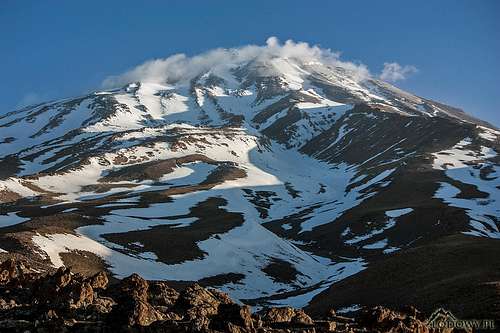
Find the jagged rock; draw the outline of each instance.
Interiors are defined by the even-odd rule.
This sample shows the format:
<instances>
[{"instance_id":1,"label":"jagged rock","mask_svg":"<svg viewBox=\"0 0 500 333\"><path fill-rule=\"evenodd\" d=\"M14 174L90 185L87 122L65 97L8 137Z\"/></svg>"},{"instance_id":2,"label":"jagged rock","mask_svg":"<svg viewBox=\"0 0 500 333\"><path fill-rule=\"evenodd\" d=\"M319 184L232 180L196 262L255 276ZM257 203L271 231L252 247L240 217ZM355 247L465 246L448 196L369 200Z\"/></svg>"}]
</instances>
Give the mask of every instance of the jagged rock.
<instances>
[{"instance_id":1,"label":"jagged rock","mask_svg":"<svg viewBox=\"0 0 500 333\"><path fill-rule=\"evenodd\" d=\"M67 297L62 297L61 290L69 284L71 280L71 275L69 270L64 268L59 268L54 274L50 275L43 279L41 278L35 281L35 284L33 292L34 297L38 303L43 304L48 304L63 303L63 298L66 302Z\"/></svg>"},{"instance_id":2,"label":"jagged rock","mask_svg":"<svg viewBox=\"0 0 500 333\"><path fill-rule=\"evenodd\" d=\"M93 311L99 313L103 314L111 312L112 308L116 304L113 299L106 297L98 297L94 299L94 301L91 306Z\"/></svg>"},{"instance_id":3,"label":"jagged rock","mask_svg":"<svg viewBox=\"0 0 500 333\"><path fill-rule=\"evenodd\" d=\"M230 298L228 294L223 292L216 289L208 289L221 304L232 304L234 303L232 299Z\"/></svg>"},{"instance_id":4,"label":"jagged rock","mask_svg":"<svg viewBox=\"0 0 500 333\"><path fill-rule=\"evenodd\" d=\"M8 259L0 264L0 285L4 285L10 282L14 279L19 278L31 272L30 268L24 263L20 261L16 261L13 259Z\"/></svg>"},{"instance_id":5,"label":"jagged rock","mask_svg":"<svg viewBox=\"0 0 500 333\"><path fill-rule=\"evenodd\" d=\"M262 330L264 329L257 330L253 329L249 329L236 325L232 323L228 323L227 326L227 328L223 331L231 333L244 333L263 332L271 332L270 330ZM273 330L272 332L277 332L274 330Z\"/></svg>"},{"instance_id":6,"label":"jagged rock","mask_svg":"<svg viewBox=\"0 0 500 333\"><path fill-rule=\"evenodd\" d=\"M90 282L79 275L75 275L67 268L60 268L55 273L44 278L39 278L34 285L34 298L37 303L46 305L44 307L53 307L59 311L66 312L90 306L94 301L94 291Z\"/></svg>"},{"instance_id":7,"label":"jagged rock","mask_svg":"<svg viewBox=\"0 0 500 333\"><path fill-rule=\"evenodd\" d=\"M2 270L0 273L0 284L5 284L9 282L10 280L10 275L8 271L6 270Z\"/></svg>"},{"instance_id":8,"label":"jagged rock","mask_svg":"<svg viewBox=\"0 0 500 333\"><path fill-rule=\"evenodd\" d=\"M279 323L290 322L295 315L295 311L293 308L289 307L275 307L277 308L272 308L268 310L267 311L262 318L264 322L271 323Z\"/></svg>"},{"instance_id":9,"label":"jagged rock","mask_svg":"<svg viewBox=\"0 0 500 333\"><path fill-rule=\"evenodd\" d=\"M162 320L163 318L162 314L155 309L149 303L139 300L135 302L134 307L132 312L127 314L128 320L128 325L131 326L137 325L142 326L148 326L153 322L158 320Z\"/></svg>"},{"instance_id":10,"label":"jagged rock","mask_svg":"<svg viewBox=\"0 0 500 333\"><path fill-rule=\"evenodd\" d=\"M264 323L263 324L262 317L258 314L253 314L252 316L254 327L254 328L258 329L263 327Z\"/></svg>"},{"instance_id":11,"label":"jagged rock","mask_svg":"<svg viewBox=\"0 0 500 333\"><path fill-rule=\"evenodd\" d=\"M179 297L179 293L175 289L171 288L164 282L158 281L150 283L149 288L148 299L151 304L155 306L172 307L176 302Z\"/></svg>"},{"instance_id":12,"label":"jagged rock","mask_svg":"<svg viewBox=\"0 0 500 333\"><path fill-rule=\"evenodd\" d=\"M196 284L185 289L180 295L174 308L177 312L186 313L188 319L213 316L217 314L219 305L230 300L231 299L225 297L223 293L214 293Z\"/></svg>"},{"instance_id":13,"label":"jagged rock","mask_svg":"<svg viewBox=\"0 0 500 333\"><path fill-rule=\"evenodd\" d=\"M72 279L72 275L70 270L71 269L62 267L57 270L57 271L52 277L56 291L60 290L70 284L70 283Z\"/></svg>"},{"instance_id":14,"label":"jagged rock","mask_svg":"<svg viewBox=\"0 0 500 333\"><path fill-rule=\"evenodd\" d=\"M110 325L119 326L133 326L137 325L142 326L147 326L155 321L164 319L163 315L148 302L148 296L149 282L135 273L120 282L116 296L118 305L114 306L110 314Z\"/></svg>"},{"instance_id":15,"label":"jagged rock","mask_svg":"<svg viewBox=\"0 0 500 333\"><path fill-rule=\"evenodd\" d=\"M70 269L62 268L51 274L34 273L14 260L0 264L4 284L0 284L0 332L89 332L227 332L238 333L271 332L347 332L430 333L417 310L410 307L401 312L392 311L382 306L364 310L356 319L338 316L332 311L314 320L302 310L289 307L270 308L261 315L252 313L250 307L233 302L227 294L213 289L207 289L195 284L178 293L164 282L146 280L135 273L116 284L109 285L107 274L101 272L89 278L72 273Z\"/></svg>"},{"instance_id":16,"label":"jagged rock","mask_svg":"<svg viewBox=\"0 0 500 333\"><path fill-rule=\"evenodd\" d=\"M162 313L164 320L179 321L183 320L183 316L174 312L169 312L171 311L164 309L166 308L159 307L155 307L155 309L156 309Z\"/></svg>"},{"instance_id":17,"label":"jagged rock","mask_svg":"<svg viewBox=\"0 0 500 333\"><path fill-rule=\"evenodd\" d=\"M92 287L90 283L86 282L82 282L75 285L71 293L73 306L78 308L81 307L85 307L93 303L94 297L94 292Z\"/></svg>"},{"instance_id":18,"label":"jagged rock","mask_svg":"<svg viewBox=\"0 0 500 333\"><path fill-rule=\"evenodd\" d=\"M147 302L137 298L129 297L130 298L122 297L116 306L113 307L108 318L108 324L113 327L137 326L135 325L143 326L147 326L156 321L164 319L163 315Z\"/></svg>"},{"instance_id":19,"label":"jagged rock","mask_svg":"<svg viewBox=\"0 0 500 333\"><path fill-rule=\"evenodd\" d=\"M314 323L310 316L306 314L303 310L295 310L295 314L293 318L292 319L292 323L301 325L308 326L314 325Z\"/></svg>"},{"instance_id":20,"label":"jagged rock","mask_svg":"<svg viewBox=\"0 0 500 333\"><path fill-rule=\"evenodd\" d=\"M13 272L11 264L13 262L10 260L6 260L0 267L0 284L7 284L11 279L14 272Z\"/></svg>"},{"instance_id":21,"label":"jagged rock","mask_svg":"<svg viewBox=\"0 0 500 333\"><path fill-rule=\"evenodd\" d=\"M13 300L11 300L7 302L5 299L1 298L0 299L0 311L4 310L8 310L16 306L16 302Z\"/></svg>"},{"instance_id":22,"label":"jagged rock","mask_svg":"<svg viewBox=\"0 0 500 333\"><path fill-rule=\"evenodd\" d=\"M332 332L336 331L337 327L337 322L329 320L316 320L318 321L314 321L314 326L318 328L319 328L320 331Z\"/></svg>"},{"instance_id":23,"label":"jagged rock","mask_svg":"<svg viewBox=\"0 0 500 333\"><path fill-rule=\"evenodd\" d=\"M107 288L109 281L107 274L104 272L98 272L98 273L91 277L90 279L90 283L91 287L95 290L97 289L101 289L103 290Z\"/></svg>"},{"instance_id":24,"label":"jagged rock","mask_svg":"<svg viewBox=\"0 0 500 333\"><path fill-rule=\"evenodd\" d=\"M430 332L426 324L418 319L412 314L407 314L391 310L381 306L379 306L369 309L364 309L358 319L359 323L364 326L370 328L375 332L400 333L426 333Z\"/></svg>"},{"instance_id":25,"label":"jagged rock","mask_svg":"<svg viewBox=\"0 0 500 333\"><path fill-rule=\"evenodd\" d=\"M147 281L135 273L130 276L122 280L120 284L120 291L122 294L137 300L141 300L147 302L149 285Z\"/></svg>"},{"instance_id":26,"label":"jagged rock","mask_svg":"<svg viewBox=\"0 0 500 333\"><path fill-rule=\"evenodd\" d=\"M209 329L210 320L206 317L200 316L201 317L196 317L190 320L190 323L186 326L188 326L189 331L193 332L208 331Z\"/></svg>"},{"instance_id":27,"label":"jagged rock","mask_svg":"<svg viewBox=\"0 0 500 333\"><path fill-rule=\"evenodd\" d=\"M249 330L253 330L254 327L251 310L249 306L240 306L236 304L232 303L230 304L221 304L219 307L217 316L212 317L212 321L211 328L221 330L229 329L228 325L231 324L234 332L236 330L235 326Z\"/></svg>"}]
</instances>

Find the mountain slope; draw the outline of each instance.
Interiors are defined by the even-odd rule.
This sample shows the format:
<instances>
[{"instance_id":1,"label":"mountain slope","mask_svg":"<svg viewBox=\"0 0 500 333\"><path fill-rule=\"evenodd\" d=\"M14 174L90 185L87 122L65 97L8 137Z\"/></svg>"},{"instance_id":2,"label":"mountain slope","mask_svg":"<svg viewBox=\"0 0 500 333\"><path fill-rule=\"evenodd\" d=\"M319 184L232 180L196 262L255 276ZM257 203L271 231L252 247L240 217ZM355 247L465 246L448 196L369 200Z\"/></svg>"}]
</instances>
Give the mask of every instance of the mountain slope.
<instances>
[{"instance_id":1,"label":"mountain slope","mask_svg":"<svg viewBox=\"0 0 500 333\"><path fill-rule=\"evenodd\" d=\"M71 264L83 271L95 271L105 266L118 278L139 271L145 278L178 281L204 281L249 304L285 304L302 307L333 284L392 257L451 235L464 234L477 242L486 237L498 246L499 230L499 133L495 128L450 107L411 94L369 76L361 76L355 68L313 57L286 56L270 47L252 57L231 55L228 61L213 61L207 66L157 80L151 78L83 96L31 106L0 117L0 256L24 255L44 268Z\"/></svg>"}]
</instances>

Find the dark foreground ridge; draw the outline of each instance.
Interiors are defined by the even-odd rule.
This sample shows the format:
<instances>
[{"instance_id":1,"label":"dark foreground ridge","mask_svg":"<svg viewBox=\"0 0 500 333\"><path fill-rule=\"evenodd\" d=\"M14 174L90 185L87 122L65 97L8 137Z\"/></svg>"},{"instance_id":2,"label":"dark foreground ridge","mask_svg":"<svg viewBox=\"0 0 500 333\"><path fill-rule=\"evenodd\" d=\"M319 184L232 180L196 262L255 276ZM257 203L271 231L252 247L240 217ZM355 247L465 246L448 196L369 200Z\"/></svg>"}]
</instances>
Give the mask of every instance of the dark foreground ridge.
<instances>
[{"instance_id":1,"label":"dark foreground ridge","mask_svg":"<svg viewBox=\"0 0 500 333\"><path fill-rule=\"evenodd\" d=\"M381 307L363 310L356 318L350 318L336 315L334 309L327 310L322 318L312 318L302 310L285 307L273 307L254 314L249 306L236 304L225 293L212 289L207 289L195 284L190 286L179 292L160 281L148 281L135 274L111 284L103 271L89 278L71 272L70 268L61 268L54 273L44 274L31 269L26 263L10 259L0 264L0 332L184 332L363 332L431 332L416 309L410 309L405 313L397 312Z\"/></svg>"},{"instance_id":2,"label":"dark foreground ridge","mask_svg":"<svg viewBox=\"0 0 500 333\"><path fill-rule=\"evenodd\" d=\"M236 304L225 293L212 289L206 289L196 284L189 286L179 293L162 281L148 281L135 274L115 283L109 283L106 273L102 272L90 277L72 273L69 268L61 268L53 273L47 274L39 273L29 267L26 263L9 259L0 264L0 332L235 332L410 332L431 332L415 309L408 309L407 313L396 312L382 307L366 309L354 318L339 316L332 310L328 311L320 318L312 318L303 311L287 307L274 307L253 314L249 306Z\"/></svg>"}]
</instances>

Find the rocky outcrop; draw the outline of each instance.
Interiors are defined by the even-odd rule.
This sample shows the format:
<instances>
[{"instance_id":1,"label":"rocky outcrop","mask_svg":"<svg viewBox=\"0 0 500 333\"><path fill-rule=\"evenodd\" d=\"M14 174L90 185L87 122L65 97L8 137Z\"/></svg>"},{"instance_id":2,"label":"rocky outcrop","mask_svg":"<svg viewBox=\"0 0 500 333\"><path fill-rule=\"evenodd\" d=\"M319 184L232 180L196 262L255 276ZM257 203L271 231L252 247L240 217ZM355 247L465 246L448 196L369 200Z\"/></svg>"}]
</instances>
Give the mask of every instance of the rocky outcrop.
<instances>
[{"instance_id":1,"label":"rocky outcrop","mask_svg":"<svg viewBox=\"0 0 500 333\"><path fill-rule=\"evenodd\" d=\"M0 265L0 332L183 332L226 332L239 333L262 332L390 332L394 333L413 332L424 333L431 332L424 322L420 320L418 311L411 309L406 313L397 312L381 307L364 310L358 318L350 318L338 316L331 309L321 318L312 318L302 310L289 307L275 307L253 314L249 306L236 303L226 294L217 290L204 288L196 284L190 286L179 292L160 281L148 281L135 274L110 285L107 275L103 271L89 278L73 273L66 267L49 274L37 273L24 263L8 259Z\"/></svg>"},{"instance_id":2,"label":"rocky outcrop","mask_svg":"<svg viewBox=\"0 0 500 333\"><path fill-rule=\"evenodd\" d=\"M409 308L406 313L392 311L382 306L378 306L370 309L364 309L358 319L360 325L367 328L372 332L385 332L389 333L402 332L427 333L432 332L425 323L418 319L420 313L414 308Z\"/></svg>"}]
</instances>

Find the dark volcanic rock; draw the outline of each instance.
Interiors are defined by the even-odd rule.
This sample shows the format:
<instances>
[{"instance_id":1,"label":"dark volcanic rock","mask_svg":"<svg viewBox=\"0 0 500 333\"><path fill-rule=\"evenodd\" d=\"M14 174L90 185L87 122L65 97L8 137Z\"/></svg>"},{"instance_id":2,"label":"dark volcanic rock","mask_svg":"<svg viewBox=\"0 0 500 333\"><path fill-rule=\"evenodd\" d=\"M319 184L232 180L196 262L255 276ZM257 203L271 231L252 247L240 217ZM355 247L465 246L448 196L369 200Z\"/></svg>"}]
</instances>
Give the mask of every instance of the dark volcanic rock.
<instances>
[{"instance_id":1,"label":"dark volcanic rock","mask_svg":"<svg viewBox=\"0 0 500 333\"><path fill-rule=\"evenodd\" d=\"M131 298L139 300L147 301L148 295L149 283L143 278L136 274L132 274L132 275L122 280L119 286L119 297L124 297Z\"/></svg>"},{"instance_id":2,"label":"dark volcanic rock","mask_svg":"<svg viewBox=\"0 0 500 333\"><path fill-rule=\"evenodd\" d=\"M172 307L176 302L179 297L179 293L173 288L169 287L167 283L160 281L154 281L149 283L148 299L151 304L155 306Z\"/></svg>"},{"instance_id":3,"label":"dark volcanic rock","mask_svg":"<svg viewBox=\"0 0 500 333\"><path fill-rule=\"evenodd\" d=\"M270 323L277 323L290 322L295 315L295 311L293 308L289 307L275 307L277 308L272 308L267 311L263 317L263 321Z\"/></svg>"},{"instance_id":4,"label":"dark volcanic rock","mask_svg":"<svg viewBox=\"0 0 500 333\"><path fill-rule=\"evenodd\" d=\"M16 261L12 259L5 260L0 266L0 285L5 285L12 281L25 275L29 274L30 270L28 266L21 262Z\"/></svg>"},{"instance_id":5,"label":"dark volcanic rock","mask_svg":"<svg viewBox=\"0 0 500 333\"><path fill-rule=\"evenodd\" d=\"M106 289L108 285L109 282L107 274L104 272L100 272L91 277L90 282L92 288L95 289Z\"/></svg>"},{"instance_id":6,"label":"dark volcanic rock","mask_svg":"<svg viewBox=\"0 0 500 333\"><path fill-rule=\"evenodd\" d=\"M204 317L213 316L218 314L219 305L224 304L231 304L232 302L230 298L226 294L215 291L208 290L196 284L185 289L181 294L173 310L180 313L185 313L189 319Z\"/></svg>"},{"instance_id":7,"label":"dark volcanic rock","mask_svg":"<svg viewBox=\"0 0 500 333\"><path fill-rule=\"evenodd\" d=\"M227 294L214 289L206 289L196 284L188 287L180 293L161 281L148 281L136 274L130 276L114 284L109 284L107 275L102 272L88 278L71 272L69 268L61 268L52 273L46 274L33 271L26 264L12 260L7 260L0 265L0 332L66 332L152 332L228 332L239 333L262 332L389 332L396 333L417 332L422 333L431 332L419 317L419 312L412 307L405 313L393 311L382 307L365 309L357 319L337 316L334 311L330 311L323 317L313 319L302 310L289 307L268 308L262 315L252 313L250 306L234 303Z\"/></svg>"},{"instance_id":8,"label":"dark volcanic rock","mask_svg":"<svg viewBox=\"0 0 500 333\"><path fill-rule=\"evenodd\" d=\"M424 322L416 318L416 312L410 313L409 314L393 311L382 306L378 306L373 308L363 310L359 318L359 323L367 328L372 332L403 333L409 332L420 333L426 333L431 331Z\"/></svg>"},{"instance_id":9,"label":"dark volcanic rock","mask_svg":"<svg viewBox=\"0 0 500 333\"><path fill-rule=\"evenodd\" d=\"M233 303L229 304L221 304L218 310L218 314L212 318L212 322L211 329L225 330L236 331L236 326L250 331L254 329L254 324L253 322L251 310L249 306L240 306L236 304Z\"/></svg>"},{"instance_id":10,"label":"dark volcanic rock","mask_svg":"<svg viewBox=\"0 0 500 333\"><path fill-rule=\"evenodd\" d=\"M110 314L108 322L110 326L132 326L136 325L143 326L147 326L156 321L163 319L163 315L148 302L148 295L149 283L137 274L133 274L120 282L115 295L118 304L114 306Z\"/></svg>"}]
</instances>

